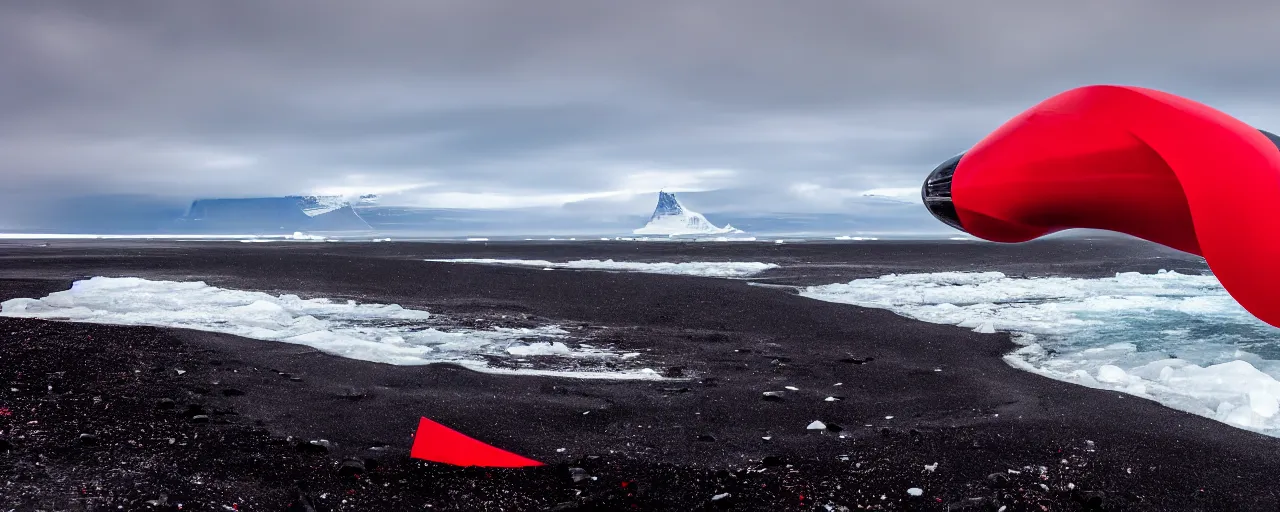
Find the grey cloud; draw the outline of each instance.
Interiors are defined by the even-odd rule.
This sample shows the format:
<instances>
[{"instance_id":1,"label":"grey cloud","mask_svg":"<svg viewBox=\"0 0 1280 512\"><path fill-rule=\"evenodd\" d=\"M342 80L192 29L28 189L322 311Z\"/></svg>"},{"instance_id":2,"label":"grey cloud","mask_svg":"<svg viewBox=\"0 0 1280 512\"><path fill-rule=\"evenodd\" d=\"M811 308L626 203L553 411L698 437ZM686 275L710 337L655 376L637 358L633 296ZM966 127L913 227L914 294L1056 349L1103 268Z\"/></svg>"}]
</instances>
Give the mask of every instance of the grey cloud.
<instances>
[{"instance_id":1,"label":"grey cloud","mask_svg":"<svg viewBox=\"0 0 1280 512\"><path fill-rule=\"evenodd\" d=\"M1146 0L1053 2L900 0L891 2L725 0L624 2L542 1L328 0L112 1L16 0L0 5L0 174L10 182L1 196L35 198L101 193L141 193L175 197L293 193L313 187L429 183L431 191L512 194L570 194L612 190L637 169L679 170L731 169L738 175L715 199L714 209L814 208L814 202L788 195L789 187L804 182L843 190L911 186L937 162L965 148L1009 116L1058 90L1089 83L1118 82L1155 87L1223 106L1267 104L1280 83L1280 69L1274 63L1280 3L1257 1ZM588 201L574 206L627 207L630 203Z\"/></svg>"}]
</instances>

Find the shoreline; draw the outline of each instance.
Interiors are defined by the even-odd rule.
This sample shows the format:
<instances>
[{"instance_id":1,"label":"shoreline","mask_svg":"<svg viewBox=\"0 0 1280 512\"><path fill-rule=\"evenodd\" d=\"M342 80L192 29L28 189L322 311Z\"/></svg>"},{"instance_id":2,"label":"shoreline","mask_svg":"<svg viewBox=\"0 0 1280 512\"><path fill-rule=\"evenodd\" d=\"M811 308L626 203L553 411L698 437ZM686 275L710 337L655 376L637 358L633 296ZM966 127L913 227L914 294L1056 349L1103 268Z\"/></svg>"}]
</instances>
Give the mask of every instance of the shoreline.
<instances>
[{"instance_id":1,"label":"shoreline","mask_svg":"<svg viewBox=\"0 0 1280 512\"><path fill-rule=\"evenodd\" d=\"M1276 508L1280 487L1260 477L1280 467L1272 455L1280 442L1130 396L1063 383L1010 367L1001 358L1016 347L1007 336L907 320L887 311L823 303L740 281L687 277L432 264L411 260L409 252L444 252L435 247L401 247L376 256L329 247L285 250L180 246L175 249L89 247L68 253L53 248L11 256L0 284L0 298L41 297L86 274L200 280L225 286L395 303L454 314L515 311L552 319L610 326L621 346L646 350L698 377L689 383L587 381L480 374L449 366L399 367L341 359L298 346L194 331L0 319L0 359L22 362L4 367L5 379L25 374L21 394L0 389L0 405L16 413L0 420L12 450L0 457L0 478L31 487L0 507L39 507L39 500L75 499L65 482L88 478L74 465L101 471L96 483L128 510L164 494L187 502L183 510L218 510L223 500L245 498L241 509L282 510L305 499L315 510L419 510L427 504L461 510L583 510L638 507L642 510L761 510L834 507L931 510L1023 508L1154 510ZM550 464L542 469L491 471L445 467L409 460L406 452L420 414L489 443ZM888 249L874 257L843 254L848 246L789 256L810 261L879 260L925 268L935 263ZM575 259L576 249L551 247L524 254L539 259ZM344 457L359 457L367 470L360 479L337 473ZM153 444L124 435L140 424L166 432ZM329 454L300 453L297 440L330 440ZM209 423L194 423L180 414L193 404L209 412ZM14 426L29 435L34 420L50 435L13 440ZM1103 254L1087 266L1094 271L1126 260ZM199 434L205 439L175 449L168 437ZM797 387L778 402L761 400L761 392ZM735 248L715 254L725 259L768 261L768 255L747 259ZM814 419L840 426L841 432L805 430ZM81 424L97 429L92 447L79 442ZM574 482L573 466L598 478ZM614 259L637 260L635 253L615 248ZM154 407L165 397L175 401L172 411ZM43 457L45 477L28 463ZM87 423L58 424L70 414Z\"/></svg>"}]
</instances>

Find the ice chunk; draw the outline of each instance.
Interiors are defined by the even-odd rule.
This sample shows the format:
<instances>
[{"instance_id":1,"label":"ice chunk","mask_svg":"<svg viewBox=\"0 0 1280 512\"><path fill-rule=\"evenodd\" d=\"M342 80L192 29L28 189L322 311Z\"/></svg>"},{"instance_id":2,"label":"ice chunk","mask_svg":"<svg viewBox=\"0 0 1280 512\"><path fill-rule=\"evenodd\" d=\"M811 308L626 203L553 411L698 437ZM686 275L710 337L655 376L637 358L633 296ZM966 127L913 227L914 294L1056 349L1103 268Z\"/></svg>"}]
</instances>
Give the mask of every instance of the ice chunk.
<instances>
[{"instance_id":1,"label":"ice chunk","mask_svg":"<svg viewBox=\"0 0 1280 512\"><path fill-rule=\"evenodd\" d=\"M570 348L562 342L569 334L556 326L517 329L499 328L484 330L454 328L439 324L428 311L407 309L395 304L368 304L319 298L303 299L295 295L279 295L214 287L202 282L153 281L137 278L112 278L98 277L73 283L71 289L51 294L41 299L21 298L0 302L0 316L64 320L102 324L158 326L217 332L263 340L300 344L342 357L396 365L417 365L448 361L479 371L536 375L557 375L580 378L661 379L656 373L627 371L565 371L518 368L490 368L483 358L495 356L553 356L567 359L600 358L621 358L619 354L595 347Z\"/></svg>"},{"instance_id":2,"label":"ice chunk","mask_svg":"<svg viewBox=\"0 0 1280 512\"><path fill-rule=\"evenodd\" d=\"M573 351L561 342L554 342L552 343L537 343L528 345L507 347L507 352L512 355L525 357L532 356L547 356L570 355Z\"/></svg>"},{"instance_id":3,"label":"ice chunk","mask_svg":"<svg viewBox=\"0 0 1280 512\"><path fill-rule=\"evenodd\" d=\"M1280 329L1265 324L1243 309L1211 274L1195 275L1163 270L1153 274L1122 272L1105 278L1012 277L999 272L948 272L890 275L801 289L801 295L812 299L887 309L913 319L982 331L1009 331L1021 347L1004 357L1012 366L1064 381L1154 399L1167 406L1273 436L1280 435L1280 360L1263 357L1280 352Z\"/></svg>"}]
</instances>

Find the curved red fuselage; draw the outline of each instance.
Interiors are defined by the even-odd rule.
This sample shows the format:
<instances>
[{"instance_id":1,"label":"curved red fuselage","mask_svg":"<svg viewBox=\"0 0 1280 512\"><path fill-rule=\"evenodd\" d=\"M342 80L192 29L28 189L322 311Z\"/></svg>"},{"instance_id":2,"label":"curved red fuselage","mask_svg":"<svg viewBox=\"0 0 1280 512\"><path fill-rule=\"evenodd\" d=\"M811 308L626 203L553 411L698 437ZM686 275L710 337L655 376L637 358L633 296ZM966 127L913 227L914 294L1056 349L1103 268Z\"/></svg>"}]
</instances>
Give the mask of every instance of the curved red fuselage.
<instances>
[{"instance_id":1,"label":"curved red fuselage","mask_svg":"<svg viewBox=\"0 0 1280 512\"><path fill-rule=\"evenodd\" d=\"M1280 326L1280 181L1280 149L1265 133L1206 105L1163 92L1137 87L1100 85L1077 88L1054 96L1013 118L969 150L955 163L949 190L954 219L965 232L994 242L1021 242L1069 228L1091 228L1118 231L1203 257L1228 292L1250 312L1271 325Z\"/></svg>"}]
</instances>

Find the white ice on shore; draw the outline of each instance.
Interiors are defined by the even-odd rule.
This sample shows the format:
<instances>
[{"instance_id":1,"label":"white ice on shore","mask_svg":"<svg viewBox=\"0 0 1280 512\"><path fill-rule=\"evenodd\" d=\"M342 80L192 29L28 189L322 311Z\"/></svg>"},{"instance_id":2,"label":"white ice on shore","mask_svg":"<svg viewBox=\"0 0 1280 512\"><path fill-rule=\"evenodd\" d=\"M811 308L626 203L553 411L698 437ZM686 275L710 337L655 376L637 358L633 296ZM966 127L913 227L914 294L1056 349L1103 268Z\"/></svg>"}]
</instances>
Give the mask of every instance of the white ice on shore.
<instances>
[{"instance_id":1,"label":"white ice on shore","mask_svg":"<svg viewBox=\"0 0 1280 512\"><path fill-rule=\"evenodd\" d=\"M138 325L181 328L230 334L254 339L299 344L341 357L395 365L415 365L450 362L488 373L550 375L580 378L631 379L655 379L656 373L640 371L560 371L553 369L515 368L490 368L485 361L484 356L512 357L549 356L571 359L624 358L619 354L595 347L571 348L564 343L569 333L553 325L530 328L495 328L484 330L451 328L426 311L403 308L395 304L373 304L317 298L303 299L296 295L279 295L214 287L202 282L153 281L144 279L99 277L75 282L69 290L53 293L41 299L21 298L0 302L0 316L121 325Z\"/></svg>"},{"instance_id":2,"label":"white ice on shore","mask_svg":"<svg viewBox=\"0 0 1280 512\"><path fill-rule=\"evenodd\" d=\"M683 262L679 263L661 262L623 262L611 260L577 260L559 263L543 260L501 259L428 259L431 262L504 265L567 269L619 271L709 277L750 277L771 269L778 268L776 264L756 262Z\"/></svg>"},{"instance_id":3,"label":"white ice on shore","mask_svg":"<svg viewBox=\"0 0 1280 512\"><path fill-rule=\"evenodd\" d=\"M1174 408L1268 435L1280 435L1280 330L1258 320L1233 300L1213 275L1191 275L1162 271L1155 274L1120 273L1112 277L1092 279L1059 277L1019 278L996 272L969 273L957 272L891 275L802 289L801 295L814 299L886 309L917 320L961 326L983 333L1010 331L1023 347L1005 358L1013 366L1063 381L1145 397Z\"/></svg>"}]
</instances>

